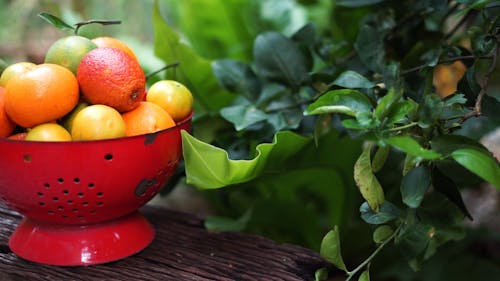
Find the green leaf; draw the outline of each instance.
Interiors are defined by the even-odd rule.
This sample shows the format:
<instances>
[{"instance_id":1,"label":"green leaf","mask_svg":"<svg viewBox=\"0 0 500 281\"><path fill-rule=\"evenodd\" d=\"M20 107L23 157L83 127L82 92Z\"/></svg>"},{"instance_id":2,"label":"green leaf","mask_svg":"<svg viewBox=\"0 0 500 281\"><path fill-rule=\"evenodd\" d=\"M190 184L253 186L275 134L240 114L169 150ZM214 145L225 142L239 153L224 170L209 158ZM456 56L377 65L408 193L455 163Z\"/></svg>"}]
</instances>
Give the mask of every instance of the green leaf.
<instances>
[{"instance_id":1,"label":"green leaf","mask_svg":"<svg viewBox=\"0 0 500 281\"><path fill-rule=\"evenodd\" d=\"M465 204L463 200L462 195L458 187L454 181L442 173L439 168L434 168L432 171L432 184L434 188L445 196L459 208L465 216L467 216L470 220L474 220L473 219Z\"/></svg>"},{"instance_id":2,"label":"green leaf","mask_svg":"<svg viewBox=\"0 0 500 281\"><path fill-rule=\"evenodd\" d=\"M310 65L309 58L304 53L297 43L277 32L266 32L261 34L255 39L253 52L255 65L257 73L261 76L272 81L276 81L284 83L294 89L298 89L303 84L309 80L309 70L307 65Z\"/></svg>"},{"instance_id":3,"label":"green leaf","mask_svg":"<svg viewBox=\"0 0 500 281\"><path fill-rule=\"evenodd\" d=\"M223 108L220 112L222 117L234 124L237 131L243 130L249 126L261 121L265 120L269 117L266 114L252 105L234 105L236 106L231 106Z\"/></svg>"},{"instance_id":4,"label":"green leaf","mask_svg":"<svg viewBox=\"0 0 500 281\"><path fill-rule=\"evenodd\" d=\"M370 224L383 224L395 219L400 216L400 210L395 206L391 203L389 201L385 200L383 204L380 207L378 212L374 212L367 202L365 202L360 206L359 210L361 214L361 218L366 222Z\"/></svg>"},{"instance_id":5,"label":"green leaf","mask_svg":"<svg viewBox=\"0 0 500 281\"><path fill-rule=\"evenodd\" d=\"M401 193L403 202L408 206L412 208L416 208L419 207L423 199L425 193L428 189L431 183L431 176L430 169L426 166L419 166L412 169L403 177L400 188Z\"/></svg>"},{"instance_id":6,"label":"green leaf","mask_svg":"<svg viewBox=\"0 0 500 281\"><path fill-rule=\"evenodd\" d=\"M432 126L438 119L441 115L444 106L443 102L439 96L435 94L429 94L424 97L417 110L418 123L421 128L428 128Z\"/></svg>"},{"instance_id":7,"label":"green leaf","mask_svg":"<svg viewBox=\"0 0 500 281\"><path fill-rule=\"evenodd\" d=\"M328 279L328 269L324 267L320 268L315 271L315 281L324 281Z\"/></svg>"},{"instance_id":8,"label":"green leaf","mask_svg":"<svg viewBox=\"0 0 500 281\"><path fill-rule=\"evenodd\" d=\"M195 138L183 130L182 134L183 148L183 155L185 163L186 175L188 184L192 184L202 189L213 189L235 184L246 182L255 178L265 172L269 173L282 168L284 162L311 141L311 138L306 138L291 132L285 131L278 132L274 138L273 143L267 143L259 144L256 148L257 152L255 158L248 160L230 160L226 151L199 140Z\"/></svg>"},{"instance_id":9,"label":"green leaf","mask_svg":"<svg viewBox=\"0 0 500 281\"><path fill-rule=\"evenodd\" d=\"M468 148L464 148L462 149L458 149L451 153L452 158L457 162L469 170L482 178L486 181L490 183L497 188L500 189L500 169L499 164L491 155L487 154L480 150Z\"/></svg>"},{"instance_id":10,"label":"green leaf","mask_svg":"<svg viewBox=\"0 0 500 281\"><path fill-rule=\"evenodd\" d=\"M222 89L219 85L212 71L211 62L198 56L190 47L182 42L179 34L167 24L160 13L157 0L153 8L153 23L155 40L154 45L154 51L156 56L167 63L179 62L179 66L174 69L170 69L166 71L167 78L176 80L187 86L193 94L195 102L194 105L194 112L200 116L207 114L217 113L222 108L230 104L234 97Z\"/></svg>"},{"instance_id":11,"label":"green leaf","mask_svg":"<svg viewBox=\"0 0 500 281\"><path fill-rule=\"evenodd\" d=\"M375 86L375 84L369 80L367 78L356 72L351 70L347 70L340 74L330 85L330 86L334 85L346 88L371 88Z\"/></svg>"},{"instance_id":12,"label":"green leaf","mask_svg":"<svg viewBox=\"0 0 500 281\"><path fill-rule=\"evenodd\" d=\"M306 115L310 115L330 113L339 113L354 116L361 112L370 112L372 108L370 101L366 95L358 91L349 89L341 89L339 90L333 90L326 93L321 96L313 103L309 105L304 113Z\"/></svg>"},{"instance_id":13,"label":"green leaf","mask_svg":"<svg viewBox=\"0 0 500 281\"><path fill-rule=\"evenodd\" d=\"M65 22L61 19L60 18L49 13L43 12L42 12L38 14L38 16L54 26L55 27L61 30L74 30L77 29L73 26Z\"/></svg>"},{"instance_id":14,"label":"green leaf","mask_svg":"<svg viewBox=\"0 0 500 281\"><path fill-rule=\"evenodd\" d=\"M372 170L375 174L376 173L382 169L390 153L390 147L388 146L383 147L379 146L373 158L372 165Z\"/></svg>"},{"instance_id":15,"label":"green leaf","mask_svg":"<svg viewBox=\"0 0 500 281\"><path fill-rule=\"evenodd\" d=\"M349 7L351 8L372 5L386 1L384 0L339 0L335 2L337 6Z\"/></svg>"},{"instance_id":16,"label":"green leaf","mask_svg":"<svg viewBox=\"0 0 500 281\"><path fill-rule=\"evenodd\" d=\"M373 114L378 120L383 121L383 120L392 110L394 106L400 99L402 95L402 91L397 91L393 88L391 88L385 96L380 99L375 109Z\"/></svg>"},{"instance_id":17,"label":"green leaf","mask_svg":"<svg viewBox=\"0 0 500 281\"><path fill-rule=\"evenodd\" d=\"M379 182L373 173L372 168L370 157L371 149L371 145L367 145L364 149L362 153L359 157L355 164L354 169L354 178L357 185L362 196L367 202L371 209L378 213L380 207L384 201L384 192Z\"/></svg>"},{"instance_id":18,"label":"green leaf","mask_svg":"<svg viewBox=\"0 0 500 281\"><path fill-rule=\"evenodd\" d=\"M380 244L386 241L394 232L394 231L391 226L387 225L381 225L376 228L373 233L372 238L375 243Z\"/></svg>"},{"instance_id":19,"label":"green leaf","mask_svg":"<svg viewBox=\"0 0 500 281\"><path fill-rule=\"evenodd\" d=\"M343 260L341 253L340 236L338 226L336 226L326 234L321 242L320 255L335 266L340 269L347 272L347 269Z\"/></svg>"},{"instance_id":20,"label":"green leaf","mask_svg":"<svg viewBox=\"0 0 500 281\"><path fill-rule=\"evenodd\" d=\"M402 122L408 115L408 117L412 115L415 111L417 107L415 104L407 100L398 102L392 107L390 112L386 115L388 124L392 124ZM406 118L409 119L411 118Z\"/></svg>"},{"instance_id":21,"label":"green leaf","mask_svg":"<svg viewBox=\"0 0 500 281\"><path fill-rule=\"evenodd\" d=\"M213 216L209 216L205 218L204 223L205 228L209 231L234 231L239 232L244 230L248 222L252 215L252 209L248 209L242 216L237 219L233 219L225 217Z\"/></svg>"},{"instance_id":22,"label":"green leaf","mask_svg":"<svg viewBox=\"0 0 500 281\"><path fill-rule=\"evenodd\" d=\"M423 148L416 140L408 136L395 136L387 139L386 142L391 145L413 156L428 160L433 160L442 157L442 155L435 151Z\"/></svg>"},{"instance_id":23,"label":"green leaf","mask_svg":"<svg viewBox=\"0 0 500 281\"><path fill-rule=\"evenodd\" d=\"M370 276L368 268L367 270L363 271L360 275L358 279L358 281L370 281Z\"/></svg>"},{"instance_id":24,"label":"green leaf","mask_svg":"<svg viewBox=\"0 0 500 281\"><path fill-rule=\"evenodd\" d=\"M232 92L241 94L251 101L256 101L261 91L261 86L260 82L250 66L244 63L229 59L223 59L212 62L212 69L220 84L226 89Z\"/></svg>"}]
</instances>

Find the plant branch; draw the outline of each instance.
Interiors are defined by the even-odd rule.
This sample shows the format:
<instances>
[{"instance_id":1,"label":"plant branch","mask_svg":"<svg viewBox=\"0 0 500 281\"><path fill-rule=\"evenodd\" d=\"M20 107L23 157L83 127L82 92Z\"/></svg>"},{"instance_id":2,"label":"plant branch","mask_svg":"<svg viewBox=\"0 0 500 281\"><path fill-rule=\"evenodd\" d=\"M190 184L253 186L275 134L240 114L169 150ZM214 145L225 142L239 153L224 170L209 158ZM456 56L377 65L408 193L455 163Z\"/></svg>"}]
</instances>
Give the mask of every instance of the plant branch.
<instances>
[{"instance_id":1,"label":"plant branch","mask_svg":"<svg viewBox=\"0 0 500 281\"><path fill-rule=\"evenodd\" d=\"M348 276L349 277L345 280L347 281L351 280L357 273L370 264L370 263L373 259L388 243L394 239L399 232L402 226L402 224L398 226L398 227L381 245L363 262L357 267L353 270L347 272Z\"/></svg>"},{"instance_id":2,"label":"plant branch","mask_svg":"<svg viewBox=\"0 0 500 281\"><path fill-rule=\"evenodd\" d=\"M146 77L146 79L148 79L160 72L170 68L174 68L179 66L181 64L178 62L173 62L175 63L168 64L161 68L152 72L147 74Z\"/></svg>"},{"instance_id":3,"label":"plant branch","mask_svg":"<svg viewBox=\"0 0 500 281\"><path fill-rule=\"evenodd\" d=\"M96 23L103 25L110 25L117 24L121 24L121 21L119 20L90 20L82 22L81 22L74 24L76 27L74 31L75 34L78 34L78 30L81 29L79 28L85 25Z\"/></svg>"},{"instance_id":4,"label":"plant branch","mask_svg":"<svg viewBox=\"0 0 500 281\"><path fill-rule=\"evenodd\" d=\"M459 121L460 124L464 123L467 120L473 117L477 117L481 116L482 100L485 95L486 95L487 89L491 75L492 75L496 68L500 49L499 47L500 41L500 37L497 35L497 45L495 49L493 54L491 64L484 76L480 84L481 89L476 99L475 105L473 110L462 117Z\"/></svg>"},{"instance_id":5,"label":"plant branch","mask_svg":"<svg viewBox=\"0 0 500 281\"><path fill-rule=\"evenodd\" d=\"M387 131L391 132L398 131L413 127L419 124L416 122L411 122L411 123L401 126L392 128Z\"/></svg>"},{"instance_id":6,"label":"plant branch","mask_svg":"<svg viewBox=\"0 0 500 281\"><path fill-rule=\"evenodd\" d=\"M440 60L437 64L449 63L454 62L460 60L464 60L485 59L490 59L494 58L494 55L479 56L471 55L466 55L464 56L459 56L451 58ZM429 66L426 64L421 64L423 65L416 66L402 71L401 74L404 75L414 72L415 72L419 71Z\"/></svg>"}]
</instances>

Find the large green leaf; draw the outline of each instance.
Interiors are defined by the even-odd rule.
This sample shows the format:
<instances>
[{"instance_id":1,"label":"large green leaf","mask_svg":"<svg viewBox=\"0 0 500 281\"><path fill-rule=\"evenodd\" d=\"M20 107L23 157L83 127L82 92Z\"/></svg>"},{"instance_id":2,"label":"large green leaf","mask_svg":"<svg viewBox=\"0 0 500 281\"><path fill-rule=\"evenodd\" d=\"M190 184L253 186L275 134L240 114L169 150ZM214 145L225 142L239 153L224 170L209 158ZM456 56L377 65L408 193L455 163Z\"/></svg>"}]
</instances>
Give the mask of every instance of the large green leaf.
<instances>
[{"instance_id":1,"label":"large green leaf","mask_svg":"<svg viewBox=\"0 0 500 281\"><path fill-rule=\"evenodd\" d=\"M335 2L337 4L335 5L341 6L354 8L355 7L359 7L377 4L378 3L386 1L384 0L339 0Z\"/></svg>"},{"instance_id":2,"label":"large green leaf","mask_svg":"<svg viewBox=\"0 0 500 281\"><path fill-rule=\"evenodd\" d=\"M312 140L309 138L303 137L291 132L285 131L278 132L274 138L273 143L265 143L258 145L256 149L257 155L252 160L233 160L229 159L227 152L224 150L203 142L195 138L183 130L182 134L183 146L183 154L186 168L187 183L192 184L202 189L212 189L245 182L255 178L264 173L268 173L283 169L283 164L298 151Z\"/></svg>"},{"instance_id":3,"label":"large green leaf","mask_svg":"<svg viewBox=\"0 0 500 281\"><path fill-rule=\"evenodd\" d=\"M490 155L480 150L468 148L464 148L462 149L458 149L451 153L452 158L460 164L469 170L482 178L490 183L497 188L500 189L500 167L498 162Z\"/></svg>"},{"instance_id":4,"label":"large green leaf","mask_svg":"<svg viewBox=\"0 0 500 281\"><path fill-rule=\"evenodd\" d=\"M410 155L428 160L438 159L443 156L435 151L423 148L416 140L408 136L396 136L386 139L387 143L405 152Z\"/></svg>"},{"instance_id":5,"label":"large green leaf","mask_svg":"<svg viewBox=\"0 0 500 281\"><path fill-rule=\"evenodd\" d=\"M248 104L244 105L236 105L223 108L220 112L222 117L234 124L236 130L239 131L244 129L251 125L264 120L268 118L267 114L258 109L255 106Z\"/></svg>"},{"instance_id":6,"label":"large green leaf","mask_svg":"<svg viewBox=\"0 0 500 281\"><path fill-rule=\"evenodd\" d=\"M324 94L313 103L308 106L304 114L309 115L332 113L339 113L354 116L362 112L370 112L372 108L370 101L366 95L358 91L349 89L341 89L339 90L333 90Z\"/></svg>"},{"instance_id":7,"label":"large green leaf","mask_svg":"<svg viewBox=\"0 0 500 281\"><path fill-rule=\"evenodd\" d=\"M234 97L223 90L219 85L212 72L210 61L202 58L195 53L190 47L181 41L180 35L167 24L160 13L158 5L158 1L156 1L153 10L153 20L155 40L154 49L156 55L167 63L179 62L179 66L174 69L170 69L166 72L168 78L177 80L187 86L193 94L195 102L194 109L197 115L216 113L223 107L229 104Z\"/></svg>"},{"instance_id":8,"label":"large green leaf","mask_svg":"<svg viewBox=\"0 0 500 281\"><path fill-rule=\"evenodd\" d=\"M222 59L213 62L212 65L213 71L221 85L228 90L235 93L241 94L251 101L256 101L261 91L261 85L256 75L249 65L238 61L227 59Z\"/></svg>"},{"instance_id":9,"label":"large green leaf","mask_svg":"<svg viewBox=\"0 0 500 281\"><path fill-rule=\"evenodd\" d=\"M312 64L309 61L309 57L305 55L297 43L277 32L266 32L261 34L255 39L253 52L256 70L261 76L269 80L283 83L294 89L298 89L298 87L309 80L309 70L307 66Z\"/></svg>"}]
</instances>

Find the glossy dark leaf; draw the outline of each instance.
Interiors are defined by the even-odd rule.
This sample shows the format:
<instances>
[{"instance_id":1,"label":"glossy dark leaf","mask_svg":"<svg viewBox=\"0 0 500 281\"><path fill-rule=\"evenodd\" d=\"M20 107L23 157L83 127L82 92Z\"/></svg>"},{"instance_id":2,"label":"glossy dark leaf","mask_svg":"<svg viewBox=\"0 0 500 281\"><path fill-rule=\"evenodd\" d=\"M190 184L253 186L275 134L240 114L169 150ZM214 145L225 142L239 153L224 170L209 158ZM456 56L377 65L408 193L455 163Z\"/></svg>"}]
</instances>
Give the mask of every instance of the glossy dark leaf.
<instances>
[{"instance_id":1,"label":"glossy dark leaf","mask_svg":"<svg viewBox=\"0 0 500 281\"><path fill-rule=\"evenodd\" d=\"M433 186L436 190L444 195L460 209L463 213L467 217L472 220L473 219L464 202L461 194L457 186L453 180L445 176L437 167L432 170L432 182Z\"/></svg>"},{"instance_id":2,"label":"glossy dark leaf","mask_svg":"<svg viewBox=\"0 0 500 281\"><path fill-rule=\"evenodd\" d=\"M374 231L372 237L373 241L378 244L382 243L388 239L394 232L394 231L391 226L387 225L380 225L382 226L378 226Z\"/></svg>"},{"instance_id":3,"label":"glossy dark leaf","mask_svg":"<svg viewBox=\"0 0 500 281\"><path fill-rule=\"evenodd\" d=\"M384 0L339 0L335 2L337 6L349 7L351 8L372 5L386 1Z\"/></svg>"},{"instance_id":4,"label":"glossy dark leaf","mask_svg":"<svg viewBox=\"0 0 500 281\"><path fill-rule=\"evenodd\" d=\"M375 174L376 173L382 169L390 153L390 149L389 145L384 147L378 147L372 161L372 170Z\"/></svg>"},{"instance_id":5,"label":"glossy dark leaf","mask_svg":"<svg viewBox=\"0 0 500 281\"><path fill-rule=\"evenodd\" d=\"M380 207L378 212L374 212L369 206L367 202L365 202L361 205L359 209L361 214L361 218L366 222L370 224L383 224L393 220L400 216L400 210L395 206L391 203L386 200Z\"/></svg>"},{"instance_id":6,"label":"glossy dark leaf","mask_svg":"<svg viewBox=\"0 0 500 281\"><path fill-rule=\"evenodd\" d=\"M451 154L452 158L457 162L469 170L482 178L486 181L490 183L499 190L500 188L500 166L498 162L492 155L481 150L474 149L468 148L464 148L453 151Z\"/></svg>"},{"instance_id":7,"label":"glossy dark leaf","mask_svg":"<svg viewBox=\"0 0 500 281\"><path fill-rule=\"evenodd\" d=\"M339 113L351 116L356 116L360 112L370 112L372 108L370 101L367 96L360 92L355 90L345 89L338 90L333 90L324 94L313 103L308 106L305 112L306 115L322 114L329 113Z\"/></svg>"},{"instance_id":8,"label":"glossy dark leaf","mask_svg":"<svg viewBox=\"0 0 500 281\"><path fill-rule=\"evenodd\" d=\"M241 94L251 101L256 101L261 91L261 84L257 77L249 65L241 62L229 59L223 59L212 62L212 69L219 83L226 89L235 93Z\"/></svg>"},{"instance_id":9,"label":"glossy dark leaf","mask_svg":"<svg viewBox=\"0 0 500 281\"><path fill-rule=\"evenodd\" d=\"M46 12L42 12L37 15L46 21L51 24L55 27L61 30L74 30L77 28L73 26L68 24L58 17Z\"/></svg>"},{"instance_id":10,"label":"glossy dark leaf","mask_svg":"<svg viewBox=\"0 0 500 281\"><path fill-rule=\"evenodd\" d=\"M380 72L383 68L384 63L385 59L385 51L383 39L383 35L379 33L378 29L374 26L366 23L360 26L358 36L356 40L355 47L360 58L369 69L375 72Z\"/></svg>"},{"instance_id":11,"label":"glossy dark leaf","mask_svg":"<svg viewBox=\"0 0 500 281\"><path fill-rule=\"evenodd\" d=\"M253 52L256 69L258 74L263 77L272 81L278 81L296 89L301 85L309 80L309 77L307 65L312 65L308 61L310 58L304 55L303 51L297 43L277 32L268 32L260 34L255 40Z\"/></svg>"},{"instance_id":12,"label":"glossy dark leaf","mask_svg":"<svg viewBox=\"0 0 500 281\"><path fill-rule=\"evenodd\" d=\"M440 116L444 106L443 102L439 96L435 94L429 94L424 97L417 110L418 120L418 125L422 128L428 128L434 124L435 124Z\"/></svg>"},{"instance_id":13,"label":"glossy dark leaf","mask_svg":"<svg viewBox=\"0 0 500 281\"><path fill-rule=\"evenodd\" d=\"M493 120L498 121L496 122L500 121L500 112L499 107L500 109L500 103L496 98L486 95L484 95L482 101L482 108L481 106L482 111L482 115L492 119Z\"/></svg>"},{"instance_id":14,"label":"glossy dark leaf","mask_svg":"<svg viewBox=\"0 0 500 281\"><path fill-rule=\"evenodd\" d=\"M234 124L236 130L239 131L244 129L256 123L267 119L268 118L267 114L266 114L252 105L234 105L221 109L220 113L223 118Z\"/></svg>"},{"instance_id":15,"label":"glossy dark leaf","mask_svg":"<svg viewBox=\"0 0 500 281\"><path fill-rule=\"evenodd\" d=\"M402 197L402 201L408 206L412 208L416 208L420 206L426 192L430 186L431 182L431 175L429 167L425 166L419 166L412 169L403 177L400 188L401 193Z\"/></svg>"},{"instance_id":16,"label":"glossy dark leaf","mask_svg":"<svg viewBox=\"0 0 500 281\"><path fill-rule=\"evenodd\" d=\"M478 149L483 151L488 152L487 148L483 146L480 142L465 136L459 135L453 135L450 134L446 135L441 135L437 136L430 141L431 147L434 150L444 155L449 155L454 151L461 148L469 148Z\"/></svg>"},{"instance_id":17,"label":"glossy dark leaf","mask_svg":"<svg viewBox=\"0 0 500 281\"><path fill-rule=\"evenodd\" d=\"M380 99L379 100L377 105L373 113L374 117L376 117L379 121L383 121L383 120L392 110L394 106L400 99L402 95L402 91L397 91L393 88L391 88L387 93L385 96Z\"/></svg>"},{"instance_id":18,"label":"glossy dark leaf","mask_svg":"<svg viewBox=\"0 0 500 281\"><path fill-rule=\"evenodd\" d=\"M209 231L243 231L252 215L252 209L249 209L240 217L236 219L233 219L225 217L215 216L208 216L204 221L205 228Z\"/></svg>"},{"instance_id":19,"label":"glossy dark leaf","mask_svg":"<svg viewBox=\"0 0 500 281\"><path fill-rule=\"evenodd\" d=\"M386 142L394 147L407 153L407 154L429 160L437 159L443 156L435 151L423 148L417 141L409 136L396 136L387 139Z\"/></svg>"},{"instance_id":20,"label":"glossy dark leaf","mask_svg":"<svg viewBox=\"0 0 500 281\"><path fill-rule=\"evenodd\" d=\"M494 36L490 35L482 35L472 41L472 46L473 50L476 56L484 56L490 54L496 47L498 43L496 38Z\"/></svg>"},{"instance_id":21,"label":"glossy dark leaf","mask_svg":"<svg viewBox=\"0 0 500 281\"><path fill-rule=\"evenodd\" d=\"M369 80L367 78L356 72L351 70L348 70L341 73L330 85L334 85L339 86L345 88L371 88L375 86L375 84Z\"/></svg>"}]
</instances>

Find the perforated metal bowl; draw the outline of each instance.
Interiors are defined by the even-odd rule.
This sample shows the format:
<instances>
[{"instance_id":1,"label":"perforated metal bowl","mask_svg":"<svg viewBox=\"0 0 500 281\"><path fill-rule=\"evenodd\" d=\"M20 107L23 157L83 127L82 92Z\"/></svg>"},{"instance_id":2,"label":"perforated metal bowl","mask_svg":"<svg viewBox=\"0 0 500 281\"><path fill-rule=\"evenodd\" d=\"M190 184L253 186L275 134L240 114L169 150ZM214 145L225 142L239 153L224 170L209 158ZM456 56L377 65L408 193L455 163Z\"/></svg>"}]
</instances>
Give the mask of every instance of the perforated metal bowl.
<instances>
[{"instance_id":1,"label":"perforated metal bowl","mask_svg":"<svg viewBox=\"0 0 500 281\"><path fill-rule=\"evenodd\" d=\"M22 258L41 263L57 265L85 265L108 262L129 256L141 250L151 242L154 236L154 230L149 223L137 210L155 196L168 181L177 167L182 155L180 130L190 130L191 115L174 127L160 132L138 136L96 141L44 142L19 141L0 138L0 199L10 207L26 216L9 239L9 244L13 252Z\"/></svg>"}]
</instances>

